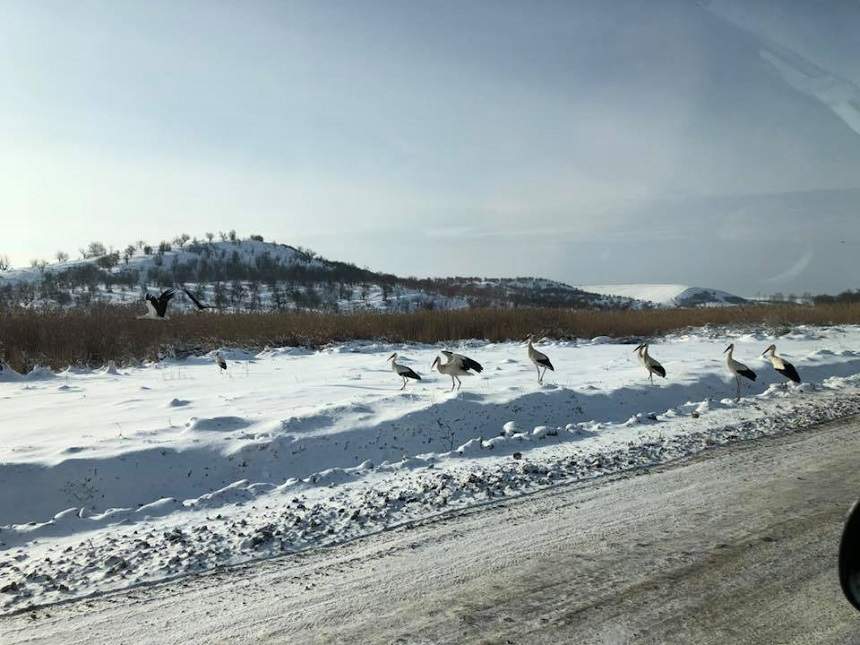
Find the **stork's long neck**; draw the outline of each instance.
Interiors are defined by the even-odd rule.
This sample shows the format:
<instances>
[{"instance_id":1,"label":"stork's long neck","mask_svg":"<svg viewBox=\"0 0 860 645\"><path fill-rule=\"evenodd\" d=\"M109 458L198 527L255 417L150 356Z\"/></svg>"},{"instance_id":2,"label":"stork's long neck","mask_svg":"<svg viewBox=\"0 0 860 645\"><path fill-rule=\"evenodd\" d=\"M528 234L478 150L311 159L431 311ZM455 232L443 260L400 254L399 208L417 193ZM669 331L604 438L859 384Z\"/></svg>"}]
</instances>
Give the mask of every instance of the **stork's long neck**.
<instances>
[{"instance_id":1,"label":"stork's long neck","mask_svg":"<svg viewBox=\"0 0 860 645\"><path fill-rule=\"evenodd\" d=\"M727 361L728 361L732 360L733 354L733 347L729 347L727 351Z\"/></svg>"}]
</instances>

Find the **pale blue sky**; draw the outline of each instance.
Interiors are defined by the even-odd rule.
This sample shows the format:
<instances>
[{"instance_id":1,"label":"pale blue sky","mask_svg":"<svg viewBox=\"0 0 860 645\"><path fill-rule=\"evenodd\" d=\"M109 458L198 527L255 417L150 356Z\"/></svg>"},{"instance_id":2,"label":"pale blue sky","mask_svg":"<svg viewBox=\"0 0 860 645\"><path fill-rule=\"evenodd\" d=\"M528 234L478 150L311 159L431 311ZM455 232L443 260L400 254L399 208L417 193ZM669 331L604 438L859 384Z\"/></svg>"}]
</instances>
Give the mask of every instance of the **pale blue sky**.
<instances>
[{"instance_id":1,"label":"pale blue sky","mask_svg":"<svg viewBox=\"0 0 860 645\"><path fill-rule=\"evenodd\" d=\"M853 3L638 1L538 2L58 2L0 0L0 217L4 230L0 250L18 265L99 239L119 247L138 238L153 240L231 228L317 249L326 256L401 274L541 275L571 282L687 282L742 292L824 290L860 287L860 215L860 9Z\"/></svg>"}]
</instances>

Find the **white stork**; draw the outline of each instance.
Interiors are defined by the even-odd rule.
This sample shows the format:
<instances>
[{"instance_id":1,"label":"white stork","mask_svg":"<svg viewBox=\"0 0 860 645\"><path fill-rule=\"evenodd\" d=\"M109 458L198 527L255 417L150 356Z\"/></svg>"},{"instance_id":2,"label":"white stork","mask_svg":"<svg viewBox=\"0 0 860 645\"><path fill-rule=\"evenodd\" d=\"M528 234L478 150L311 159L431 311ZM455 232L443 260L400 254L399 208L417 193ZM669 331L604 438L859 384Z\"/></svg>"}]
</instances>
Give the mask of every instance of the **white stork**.
<instances>
[{"instance_id":1,"label":"white stork","mask_svg":"<svg viewBox=\"0 0 860 645\"><path fill-rule=\"evenodd\" d=\"M448 360L446 363L442 363L438 355L432 364L431 369L436 366L438 373L450 375L452 379L452 386L451 391L454 391L455 379L458 391L461 385L460 376L472 374L472 371L480 373L484 369L479 363L468 357L445 350L441 350Z\"/></svg>"},{"instance_id":2,"label":"white stork","mask_svg":"<svg viewBox=\"0 0 860 645\"><path fill-rule=\"evenodd\" d=\"M227 369L227 363L223 355L220 351L216 351L214 356L214 360L215 364L219 367L219 374L226 373Z\"/></svg>"},{"instance_id":3,"label":"white stork","mask_svg":"<svg viewBox=\"0 0 860 645\"><path fill-rule=\"evenodd\" d=\"M533 335L529 334L526 340L528 341L528 357L535 366L538 374L538 383L542 384L545 373L547 369L554 371L554 368L547 356L533 347ZM543 372L540 371L542 367Z\"/></svg>"},{"instance_id":4,"label":"white stork","mask_svg":"<svg viewBox=\"0 0 860 645\"><path fill-rule=\"evenodd\" d=\"M452 352L448 350L441 350L441 352L449 361L454 360L460 361L466 370L472 370L478 373L482 372L484 368L480 363L464 355Z\"/></svg>"},{"instance_id":5,"label":"white stork","mask_svg":"<svg viewBox=\"0 0 860 645\"><path fill-rule=\"evenodd\" d=\"M801 384L801 379L796 369L793 365L776 354L776 347L772 344L763 352L762 356L768 359L775 370L790 380L798 384Z\"/></svg>"},{"instance_id":6,"label":"white stork","mask_svg":"<svg viewBox=\"0 0 860 645\"><path fill-rule=\"evenodd\" d=\"M396 361L398 354L394 352L387 360L391 362L391 368L396 374L402 378L403 382L402 386L399 390L404 390L407 384L408 379L421 380L421 377L413 370L409 367L398 363Z\"/></svg>"},{"instance_id":7,"label":"white stork","mask_svg":"<svg viewBox=\"0 0 860 645\"><path fill-rule=\"evenodd\" d=\"M736 378L737 387L736 400L740 400L741 386L740 377L742 376L754 382L757 377L754 371L742 363L733 358L734 343L732 343L724 350L724 354L727 354L726 359L726 364L728 369Z\"/></svg>"},{"instance_id":8,"label":"white stork","mask_svg":"<svg viewBox=\"0 0 860 645\"><path fill-rule=\"evenodd\" d=\"M145 301L147 309L147 313L142 316L138 316L139 320L145 319L150 320L166 320L166 313L169 302L174 297L176 292L174 288L168 288L157 298L148 293L145 294Z\"/></svg>"},{"instance_id":9,"label":"white stork","mask_svg":"<svg viewBox=\"0 0 860 645\"><path fill-rule=\"evenodd\" d=\"M639 362L645 367L649 374L650 381L653 385L653 376L655 373L665 378L666 372L661 364L648 354L648 343L642 343L633 351L638 354Z\"/></svg>"}]
</instances>

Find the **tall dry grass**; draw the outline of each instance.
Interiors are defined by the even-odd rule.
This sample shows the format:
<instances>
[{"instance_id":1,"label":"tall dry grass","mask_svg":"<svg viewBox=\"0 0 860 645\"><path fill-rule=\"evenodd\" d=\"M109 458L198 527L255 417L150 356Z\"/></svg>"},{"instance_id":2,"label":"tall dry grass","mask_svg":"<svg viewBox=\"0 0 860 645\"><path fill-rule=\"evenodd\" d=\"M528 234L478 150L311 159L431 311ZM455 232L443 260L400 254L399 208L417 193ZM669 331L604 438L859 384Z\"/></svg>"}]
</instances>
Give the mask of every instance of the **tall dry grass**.
<instances>
[{"instance_id":1,"label":"tall dry grass","mask_svg":"<svg viewBox=\"0 0 860 645\"><path fill-rule=\"evenodd\" d=\"M681 329L706 325L759 325L782 327L800 324L860 324L860 304L835 304L813 306L763 306L667 310L611 311L546 309L485 309L450 311L425 311L397 314L369 313L333 314L312 312L221 314L177 314L167 321L136 320L138 307L106 306L60 310L18 309L0 312L0 355L16 370L27 370L38 364L58 369L70 365L98 366L112 359L120 364L154 358L170 348L183 352L204 352L219 346L257 347L295 345L318 346L329 343L363 339L392 341L437 342L471 338L499 341L522 338L529 333L558 338L606 336L617 337L649 337Z\"/></svg>"}]
</instances>

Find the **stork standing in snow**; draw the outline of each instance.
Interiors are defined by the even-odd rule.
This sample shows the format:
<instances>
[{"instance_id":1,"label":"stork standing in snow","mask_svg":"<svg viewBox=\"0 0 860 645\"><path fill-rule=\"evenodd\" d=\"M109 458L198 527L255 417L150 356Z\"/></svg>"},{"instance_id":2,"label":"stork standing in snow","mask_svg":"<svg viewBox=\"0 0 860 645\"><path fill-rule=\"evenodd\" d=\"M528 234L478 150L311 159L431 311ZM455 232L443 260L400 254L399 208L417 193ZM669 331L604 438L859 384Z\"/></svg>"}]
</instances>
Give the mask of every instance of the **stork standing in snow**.
<instances>
[{"instance_id":1,"label":"stork standing in snow","mask_svg":"<svg viewBox=\"0 0 860 645\"><path fill-rule=\"evenodd\" d=\"M772 344L763 352L762 356L768 359L776 371L795 383L800 384L801 380L797 371L793 365L776 354L776 347Z\"/></svg>"},{"instance_id":2,"label":"stork standing in snow","mask_svg":"<svg viewBox=\"0 0 860 645\"><path fill-rule=\"evenodd\" d=\"M528 357L535 366L538 374L538 383L542 384L545 373L547 369L554 371L554 368L547 356L533 347L533 335L530 333L526 340L528 341Z\"/></svg>"},{"instance_id":3,"label":"stork standing in snow","mask_svg":"<svg viewBox=\"0 0 860 645\"><path fill-rule=\"evenodd\" d=\"M740 376L742 376L754 382L757 378L755 372L742 363L733 358L734 343L732 343L724 351L726 358L726 364L729 371L735 376L737 385L736 401L740 400L741 388Z\"/></svg>"},{"instance_id":4,"label":"stork standing in snow","mask_svg":"<svg viewBox=\"0 0 860 645\"><path fill-rule=\"evenodd\" d=\"M464 355L452 352L448 350L442 350L441 353L450 361L455 360L460 361L466 370L472 370L478 373L482 372L484 368L480 363Z\"/></svg>"},{"instance_id":5,"label":"stork standing in snow","mask_svg":"<svg viewBox=\"0 0 860 645\"><path fill-rule=\"evenodd\" d=\"M219 374L226 373L227 369L227 363L223 355L220 351L217 351L214 356L214 361L219 368Z\"/></svg>"},{"instance_id":6,"label":"stork standing in snow","mask_svg":"<svg viewBox=\"0 0 860 645\"><path fill-rule=\"evenodd\" d=\"M169 302L174 297L176 292L174 288L168 288L160 294L157 298L148 293L145 294L145 302L147 309L147 313L142 316L138 316L138 320L167 320L166 313Z\"/></svg>"},{"instance_id":7,"label":"stork standing in snow","mask_svg":"<svg viewBox=\"0 0 860 645\"><path fill-rule=\"evenodd\" d=\"M397 353L393 353L387 360L391 362L391 368L396 374L402 378L403 382L402 386L399 390L404 390L407 384L408 379L421 380L421 377L413 370L407 366L396 363Z\"/></svg>"},{"instance_id":8,"label":"stork standing in snow","mask_svg":"<svg viewBox=\"0 0 860 645\"><path fill-rule=\"evenodd\" d=\"M442 363L438 355L432 364L431 371L435 366L439 373L451 376L452 380L452 386L451 391L454 391L455 379L458 391L461 385L460 376L472 374L472 371L480 373L484 369L479 363L468 357L445 350L441 351L448 359L446 363Z\"/></svg>"},{"instance_id":9,"label":"stork standing in snow","mask_svg":"<svg viewBox=\"0 0 860 645\"><path fill-rule=\"evenodd\" d=\"M653 376L655 373L665 378L666 372L661 364L648 354L648 343L642 343L633 351L638 354L638 357L640 362L646 369L648 371L651 384L653 384Z\"/></svg>"}]
</instances>

